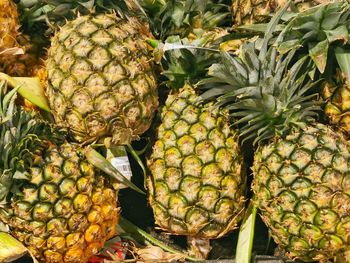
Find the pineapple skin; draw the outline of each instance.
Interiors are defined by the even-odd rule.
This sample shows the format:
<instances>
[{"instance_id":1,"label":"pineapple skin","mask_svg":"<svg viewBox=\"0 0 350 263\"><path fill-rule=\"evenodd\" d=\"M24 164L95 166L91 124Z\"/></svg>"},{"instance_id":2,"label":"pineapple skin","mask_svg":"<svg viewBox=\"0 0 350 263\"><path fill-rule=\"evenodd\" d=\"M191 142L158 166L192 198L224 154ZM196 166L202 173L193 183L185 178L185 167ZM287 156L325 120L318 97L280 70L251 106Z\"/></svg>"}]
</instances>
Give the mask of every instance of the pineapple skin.
<instances>
[{"instance_id":1,"label":"pineapple skin","mask_svg":"<svg viewBox=\"0 0 350 263\"><path fill-rule=\"evenodd\" d=\"M16 37L18 36L19 21L19 17L16 5L10 0L0 0L0 52L6 49L16 47L17 45ZM1 55L0 58L1 60Z\"/></svg>"},{"instance_id":2,"label":"pineapple skin","mask_svg":"<svg viewBox=\"0 0 350 263\"><path fill-rule=\"evenodd\" d=\"M262 218L275 241L289 258L307 261L317 261L324 262L342 253L349 248L350 228L350 160L349 145L343 135L335 132L323 124L314 124L301 129L297 129L288 134L285 139L277 138L265 146L260 146L255 153L254 163L252 168L254 176L252 188L255 195L254 203L260 209Z\"/></svg>"},{"instance_id":3,"label":"pineapple skin","mask_svg":"<svg viewBox=\"0 0 350 263\"><path fill-rule=\"evenodd\" d=\"M148 162L150 173L147 182L150 204L153 209L156 222L163 230L173 234L191 236L208 239L218 238L235 229L242 216L245 202L244 196L246 179L242 157L235 132L229 128L227 115L223 114L211 104L199 105L199 98L191 86L185 85L178 93L170 94L167 99L161 115L161 124L158 129L158 138L153 147L153 151Z\"/></svg>"},{"instance_id":4,"label":"pineapple skin","mask_svg":"<svg viewBox=\"0 0 350 263\"><path fill-rule=\"evenodd\" d=\"M1 208L0 219L10 226L11 233L28 248L39 261L46 262L87 262L91 255L95 254L103 247L106 240L114 236L116 223L118 219L117 198L116 194L105 178L96 171L79 152L77 147L67 143L60 146L50 145L47 150L42 149L35 153L34 162L28 170L31 179L20 188L23 196L17 195L11 199L10 204Z\"/></svg>"},{"instance_id":5,"label":"pineapple skin","mask_svg":"<svg viewBox=\"0 0 350 263\"><path fill-rule=\"evenodd\" d=\"M234 26L247 25L266 22L270 16L287 3L287 0L233 0L232 3L231 8L233 19ZM298 11L302 11L317 5L319 4L331 2L333 0L293 0L293 4Z\"/></svg>"},{"instance_id":6,"label":"pineapple skin","mask_svg":"<svg viewBox=\"0 0 350 263\"><path fill-rule=\"evenodd\" d=\"M43 60L41 57L39 45L33 43L29 37L21 34L18 30L20 28L19 15L16 4L11 0L0 0L0 71L9 75L13 76L26 77L35 76L35 72L43 65ZM25 54L13 54L5 53L1 54L4 51L13 48L22 48Z\"/></svg>"},{"instance_id":7,"label":"pineapple skin","mask_svg":"<svg viewBox=\"0 0 350 263\"><path fill-rule=\"evenodd\" d=\"M5 73L11 76L20 77L39 77L42 81L46 78L41 78L41 74L36 74L40 71L46 71L44 64L45 56L41 46L37 43L33 43L29 36L24 35L20 35L17 37L17 41L21 47L25 52L24 54L8 54L0 55L0 71Z\"/></svg>"},{"instance_id":8,"label":"pineapple skin","mask_svg":"<svg viewBox=\"0 0 350 263\"><path fill-rule=\"evenodd\" d=\"M335 126L343 132L348 135L350 134L350 88L349 84L344 75L339 69L335 75L335 81L333 82L326 81L323 83L322 94L326 101L326 104L324 109L325 113L328 118L330 124Z\"/></svg>"},{"instance_id":9,"label":"pineapple skin","mask_svg":"<svg viewBox=\"0 0 350 263\"><path fill-rule=\"evenodd\" d=\"M53 38L51 46L48 51L47 67L48 71L48 85L46 94L56 122L59 126L68 128L73 138L79 142L89 142L105 136L112 137L112 142L116 144L127 144L136 139L149 128L151 121L158 106L157 85L154 71L153 58L150 47L145 41L152 37L150 30L135 17L121 18L114 14L95 15L81 16L74 20L66 23Z\"/></svg>"}]
</instances>

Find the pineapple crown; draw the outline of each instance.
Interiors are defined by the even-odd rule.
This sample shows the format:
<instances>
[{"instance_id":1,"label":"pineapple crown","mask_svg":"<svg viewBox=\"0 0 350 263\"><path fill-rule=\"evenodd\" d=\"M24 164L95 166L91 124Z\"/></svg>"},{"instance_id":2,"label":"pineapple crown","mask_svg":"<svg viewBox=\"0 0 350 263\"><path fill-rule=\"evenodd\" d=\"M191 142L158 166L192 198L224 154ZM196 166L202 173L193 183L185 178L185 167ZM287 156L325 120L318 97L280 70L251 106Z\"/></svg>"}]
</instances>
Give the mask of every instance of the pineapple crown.
<instances>
[{"instance_id":1,"label":"pineapple crown","mask_svg":"<svg viewBox=\"0 0 350 263\"><path fill-rule=\"evenodd\" d=\"M210 65L215 61L217 61L218 55L212 52L208 52L207 47L218 47L220 43L224 41L228 34L224 28L219 28L218 26L225 25L229 17L229 4L222 0L211 1L207 0L183 0L179 1L171 0L139 0L140 4L146 11L150 19L150 23L154 34L161 41L165 43L160 45L154 45L156 58L161 57L163 70L162 74L169 79L164 82L172 89L179 89L187 82L194 84L204 78ZM158 56L158 50L160 55Z\"/></svg>"},{"instance_id":2,"label":"pineapple crown","mask_svg":"<svg viewBox=\"0 0 350 263\"><path fill-rule=\"evenodd\" d=\"M277 49L279 38L271 44L272 33L282 15L287 8L287 3L272 19L265 34L264 39L257 40L253 43L245 43L241 48L240 57L235 57L226 52L221 52L221 62L212 65L209 69L209 78L201 82L208 90L202 94L202 99L210 99L217 98L217 105L226 108L234 119L234 125L240 125L240 134L243 142L254 138L254 144L278 135L282 136L293 126L303 126L307 122L312 121L320 108L313 99L316 95L310 94L311 88L318 82L312 82L308 76L308 72L312 69L313 65L307 56L295 59L296 49L292 49L285 54L279 54Z\"/></svg>"},{"instance_id":3,"label":"pineapple crown","mask_svg":"<svg viewBox=\"0 0 350 263\"><path fill-rule=\"evenodd\" d=\"M168 38L166 43L162 46L155 49L155 54L160 49L161 57L161 62L163 69L162 73L167 79L164 83L172 89L177 90L184 86L186 83L195 84L206 76L208 69L220 57L218 52L212 52L205 47L208 40L213 47L221 41L203 37L192 42L187 39L182 39L178 36L173 36ZM167 50L167 46L169 46L169 50Z\"/></svg>"},{"instance_id":4,"label":"pineapple crown","mask_svg":"<svg viewBox=\"0 0 350 263\"><path fill-rule=\"evenodd\" d=\"M177 35L181 38L189 37L192 35L195 37L202 35L204 31L212 29L227 22L230 15L229 6L224 0L183 0L179 1L173 0L139 0L140 5L145 9L150 19L154 35L164 42L169 36Z\"/></svg>"},{"instance_id":5,"label":"pineapple crown","mask_svg":"<svg viewBox=\"0 0 350 263\"><path fill-rule=\"evenodd\" d=\"M301 52L310 56L310 57L315 64L318 70L323 74L326 69L326 67L332 63L327 63L330 51L336 46L342 45L349 42L350 10L350 0L337 0L339 1L330 2L316 6L299 13L289 13L283 16L285 21L276 27L275 30L280 32L279 37L283 39L278 45L278 49L281 54L284 54L293 49L299 48ZM251 25L239 27L243 29L256 31L257 30L266 31L267 24L263 24L259 25Z\"/></svg>"},{"instance_id":6,"label":"pineapple crown","mask_svg":"<svg viewBox=\"0 0 350 263\"><path fill-rule=\"evenodd\" d=\"M11 193L16 194L20 194L19 189L21 183L27 179L27 169L35 159L37 153L43 150L48 146L47 142L60 143L64 141L62 134L56 132L50 124L37 117L34 113L28 112L16 105L15 101L17 92L17 88L8 92L6 82L2 81L0 84L0 152L1 159L0 166L0 200L4 200Z\"/></svg>"},{"instance_id":7,"label":"pineapple crown","mask_svg":"<svg viewBox=\"0 0 350 263\"><path fill-rule=\"evenodd\" d=\"M20 16L23 31L30 34L43 35L51 35L56 29L56 28L65 24L67 20L71 20L80 15L85 15L93 13L107 12L116 11L121 17L128 14L139 13L143 11L136 0L119 0L115 1L107 0L20 0L17 5L21 15Z\"/></svg>"},{"instance_id":8,"label":"pineapple crown","mask_svg":"<svg viewBox=\"0 0 350 263\"><path fill-rule=\"evenodd\" d=\"M279 46L279 52L283 54L297 47L303 47L307 50L306 52L310 57L320 72L324 73L328 64L327 60L329 57L329 51L336 47L336 46L343 45L349 42L350 14L350 4L348 0L342 0L317 6L306 11L296 15L286 26L282 31L283 41Z\"/></svg>"}]
</instances>

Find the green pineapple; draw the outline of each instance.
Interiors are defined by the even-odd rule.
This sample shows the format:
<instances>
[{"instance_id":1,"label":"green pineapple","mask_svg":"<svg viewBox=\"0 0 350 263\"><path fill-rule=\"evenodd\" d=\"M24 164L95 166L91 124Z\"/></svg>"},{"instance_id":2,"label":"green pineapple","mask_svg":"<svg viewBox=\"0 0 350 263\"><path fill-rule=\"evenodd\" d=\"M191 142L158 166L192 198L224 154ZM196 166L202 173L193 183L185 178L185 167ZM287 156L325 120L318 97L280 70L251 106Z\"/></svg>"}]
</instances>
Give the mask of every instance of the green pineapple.
<instances>
[{"instance_id":1,"label":"green pineapple","mask_svg":"<svg viewBox=\"0 0 350 263\"><path fill-rule=\"evenodd\" d=\"M118 218L117 198L116 191L111 187L111 182L88 162L79 146L64 142L62 135L54 130L50 125L15 105L15 89L5 95L5 87L3 81L0 86L1 96L1 109L0 116L1 142L0 146L1 158L0 170L1 174L0 195L1 202L0 211L0 220L9 226L11 234L24 244L38 260L46 262L87 262L90 256L96 253L104 246L104 242L115 234L115 228Z\"/></svg>"},{"instance_id":2,"label":"green pineapple","mask_svg":"<svg viewBox=\"0 0 350 263\"><path fill-rule=\"evenodd\" d=\"M287 257L296 258L306 261L319 261L324 262L337 256L349 248L350 213L348 208L350 199L349 192L349 185L350 179L348 175L350 158L349 149L349 144L342 134L334 132L331 128L321 124L316 124L300 129L295 129L283 137L277 137L267 145L261 146L257 149L254 158L253 172L254 176L253 190L255 194L255 204L259 207L263 221L267 224L276 243L287 252Z\"/></svg>"},{"instance_id":3,"label":"green pineapple","mask_svg":"<svg viewBox=\"0 0 350 263\"><path fill-rule=\"evenodd\" d=\"M48 73L48 85L46 93L56 122L59 126L68 128L73 138L78 141L87 143L106 137L111 137L114 144L127 144L136 139L149 128L153 115L158 106L157 87L151 50L146 42L147 38L153 38L146 25L141 23L136 17L122 17L116 14L94 14L79 17L66 23L53 37L48 53L47 67Z\"/></svg>"},{"instance_id":4,"label":"green pineapple","mask_svg":"<svg viewBox=\"0 0 350 263\"><path fill-rule=\"evenodd\" d=\"M210 90L202 96L206 98L217 97L219 104L230 110L232 115L240 126L240 136L245 143L251 140L258 146L255 150L252 169L254 177L252 187L254 194L253 202L260 210L262 219L269 228L272 237L288 258L301 260L325 262L349 250L350 224L349 195L350 145L342 134L322 124L316 122L315 118L321 109L310 89L317 83L308 79L308 74L312 67L308 57L304 56L295 62L295 48L283 55L279 54L277 49L278 41L269 48L270 34L282 13L288 7L285 7L271 22L262 44L258 42L246 44L242 47L240 57L233 57L226 53L222 53L222 63L214 64L210 69Z\"/></svg>"},{"instance_id":5,"label":"green pineapple","mask_svg":"<svg viewBox=\"0 0 350 263\"><path fill-rule=\"evenodd\" d=\"M148 166L151 173L147 182L150 204L153 209L156 222L161 228L167 232L178 235L184 235L195 238L210 239L221 237L236 227L243 213L245 200L244 196L246 180L242 155L239 148L236 132L229 127L227 114L217 109L212 103L206 104L200 104L200 98L192 87L186 84L180 91L170 94L167 99L161 115L161 124L158 129L157 140L154 145L152 154L148 162Z\"/></svg>"},{"instance_id":6,"label":"green pineapple","mask_svg":"<svg viewBox=\"0 0 350 263\"><path fill-rule=\"evenodd\" d=\"M190 253L195 256L205 258L210 250L209 240L221 237L236 228L243 214L245 201L245 188L246 178L242 155L238 146L236 131L229 128L227 113L216 109L212 103L202 104L199 96L193 85L205 75L209 66L214 62L218 55L204 50L187 49L166 51L162 65L164 69L163 74L169 79L166 83L172 90L167 98L161 114L156 140L148 164L150 172L147 182L149 201L154 213L156 224L165 231L172 234L187 236ZM227 7L220 1L157 1L148 6L146 1L141 2L148 12L153 20L153 31L163 42L205 47L218 46L220 38L228 32L224 29L217 26L224 24L229 14ZM158 11L150 11L157 3L161 5Z\"/></svg>"}]
</instances>

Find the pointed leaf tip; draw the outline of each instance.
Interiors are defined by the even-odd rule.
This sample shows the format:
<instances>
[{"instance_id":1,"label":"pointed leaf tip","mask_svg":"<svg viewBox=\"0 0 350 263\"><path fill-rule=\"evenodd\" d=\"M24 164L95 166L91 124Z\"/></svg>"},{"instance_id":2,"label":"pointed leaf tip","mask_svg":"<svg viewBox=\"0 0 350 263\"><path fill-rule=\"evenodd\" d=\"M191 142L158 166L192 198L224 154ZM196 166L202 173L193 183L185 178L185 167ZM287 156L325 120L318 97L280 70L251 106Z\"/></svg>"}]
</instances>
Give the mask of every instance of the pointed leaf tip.
<instances>
[{"instance_id":1,"label":"pointed leaf tip","mask_svg":"<svg viewBox=\"0 0 350 263\"><path fill-rule=\"evenodd\" d=\"M29 78L31 77L12 77L6 74L2 73L0 73L0 79L7 81L10 85L16 88L19 87L18 92L21 96L29 101L38 107L48 112L50 112L50 107L49 107L47 99L45 95L44 89L41 84L39 78L35 77Z\"/></svg>"}]
</instances>

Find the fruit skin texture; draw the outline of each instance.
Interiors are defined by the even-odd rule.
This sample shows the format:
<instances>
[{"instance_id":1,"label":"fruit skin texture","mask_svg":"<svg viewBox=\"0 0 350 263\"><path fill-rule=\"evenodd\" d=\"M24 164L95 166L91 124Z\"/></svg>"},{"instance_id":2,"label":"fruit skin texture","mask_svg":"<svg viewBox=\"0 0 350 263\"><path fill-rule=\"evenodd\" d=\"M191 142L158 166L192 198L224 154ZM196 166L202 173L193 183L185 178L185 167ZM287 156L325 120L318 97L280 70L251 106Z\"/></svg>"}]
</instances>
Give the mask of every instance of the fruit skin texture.
<instances>
[{"instance_id":1,"label":"fruit skin texture","mask_svg":"<svg viewBox=\"0 0 350 263\"><path fill-rule=\"evenodd\" d=\"M145 41L152 36L147 27L135 17L121 18L114 14L95 15L81 16L72 21L66 23L53 38L51 46L48 51L48 82L47 95L56 123L60 126L68 128L73 138L80 142L89 142L105 136L111 137L114 144L128 144L148 129L158 104L157 91L157 84L153 71L154 67L150 48Z\"/></svg>"},{"instance_id":2,"label":"fruit skin texture","mask_svg":"<svg viewBox=\"0 0 350 263\"><path fill-rule=\"evenodd\" d=\"M335 75L335 82L324 82L323 89L323 95L327 102L325 108L325 114L328 116L330 124L334 125L338 128L344 132L349 135L350 133L350 88L349 83L344 76L344 75L339 69Z\"/></svg>"},{"instance_id":3,"label":"fruit skin texture","mask_svg":"<svg viewBox=\"0 0 350 263\"><path fill-rule=\"evenodd\" d=\"M238 26L241 25L245 25L266 22L270 15L276 12L276 11L287 3L287 0L233 0L231 6L234 25ZM322 3L327 3L332 0L294 0L292 4L295 6L298 11L302 11Z\"/></svg>"},{"instance_id":4,"label":"fruit skin texture","mask_svg":"<svg viewBox=\"0 0 350 263\"><path fill-rule=\"evenodd\" d=\"M245 200L244 196L246 179L243 166L243 159L239 149L236 133L229 128L228 117L212 104L199 104L199 98L192 87L185 85L180 91L169 95L161 115L161 124L158 130L158 138L154 145L152 154L148 162L148 166L151 173L147 182L150 206L152 206L156 222L162 229L173 234L192 236L209 239L218 238L235 228L241 218Z\"/></svg>"},{"instance_id":5,"label":"fruit skin texture","mask_svg":"<svg viewBox=\"0 0 350 263\"><path fill-rule=\"evenodd\" d=\"M10 226L11 233L22 242L33 254L39 260L45 262L87 262L88 258L104 246L104 242L115 234L115 227L118 218L117 197L115 192L104 177L93 168L82 155L78 154L78 148L70 144L64 144L58 147L45 141L45 146L34 153L35 157L32 166L27 170L31 179L19 189L24 194L14 196L9 204L1 208L0 219Z\"/></svg>"},{"instance_id":6,"label":"fruit skin texture","mask_svg":"<svg viewBox=\"0 0 350 263\"><path fill-rule=\"evenodd\" d=\"M350 161L349 144L342 135L335 132L325 125L318 124L293 131L283 139L277 137L267 145L259 147L255 154L253 169L254 178L252 188L255 195L255 204L260 209L262 218L268 227L276 243L287 252L287 256L291 258L298 258L304 261L319 261L324 262L345 250L349 247L350 228Z\"/></svg>"},{"instance_id":7,"label":"fruit skin texture","mask_svg":"<svg viewBox=\"0 0 350 263\"><path fill-rule=\"evenodd\" d=\"M33 42L29 37L21 34L18 30L20 26L19 15L16 4L10 0L0 0L0 72L8 74L12 76L35 76L36 71L42 66L40 48L38 44Z\"/></svg>"},{"instance_id":8,"label":"fruit skin texture","mask_svg":"<svg viewBox=\"0 0 350 263\"><path fill-rule=\"evenodd\" d=\"M17 43L16 38L18 35L19 22L18 13L16 5L12 1L8 0L0 0L0 53L6 49L15 47Z\"/></svg>"}]
</instances>

